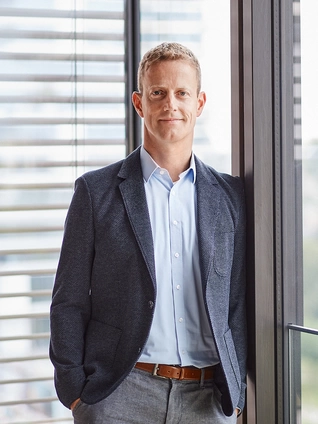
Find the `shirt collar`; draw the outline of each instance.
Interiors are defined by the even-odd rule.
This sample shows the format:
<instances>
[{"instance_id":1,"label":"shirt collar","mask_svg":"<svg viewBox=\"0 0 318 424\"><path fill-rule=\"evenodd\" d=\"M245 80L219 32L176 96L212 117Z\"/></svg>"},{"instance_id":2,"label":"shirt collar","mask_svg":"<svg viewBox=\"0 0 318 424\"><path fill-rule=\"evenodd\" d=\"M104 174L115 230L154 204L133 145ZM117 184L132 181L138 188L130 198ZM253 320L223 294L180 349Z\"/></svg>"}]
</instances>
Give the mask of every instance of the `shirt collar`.
<instances>
[{"instance_id":1,"label":"shirt collar","mask_svg":"<svg viewBox=\"0 0 318 424\"><path fill-rule=\"evenodd\" d=\"M147 182L151 177L156 170L157 169L161 167L153 160L153 159L143 146L142 146L140 150L140 154L141 166L144 180ZM194 154L192 153L190 161L190 165L188 169L181 174L179 175L185 175L190 170L192 170L193 179L192 182L195 183L196 179L196 169L194 157Z\"/></svg>"}]
</instances>

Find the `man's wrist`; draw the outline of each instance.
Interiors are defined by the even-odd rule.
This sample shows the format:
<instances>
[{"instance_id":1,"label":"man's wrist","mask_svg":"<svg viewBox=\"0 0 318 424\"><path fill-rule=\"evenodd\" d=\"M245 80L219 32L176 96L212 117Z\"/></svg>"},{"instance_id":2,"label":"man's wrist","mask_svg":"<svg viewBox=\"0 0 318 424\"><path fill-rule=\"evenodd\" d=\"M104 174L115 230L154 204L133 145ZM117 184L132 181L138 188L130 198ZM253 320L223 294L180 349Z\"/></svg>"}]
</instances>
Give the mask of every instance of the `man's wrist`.
<instances>
[{"instance_id":1,"label":"man's wrist","mask_svg":"<svg viewBox=\"0 0 318 424\"><path fill-rule=\"evenodd\" d=\"M71 411L73 411L73 410L79 402L80 400L80 398L77 399L73 402L72 403L70 406Z\"/></svg>"}]
</instances>

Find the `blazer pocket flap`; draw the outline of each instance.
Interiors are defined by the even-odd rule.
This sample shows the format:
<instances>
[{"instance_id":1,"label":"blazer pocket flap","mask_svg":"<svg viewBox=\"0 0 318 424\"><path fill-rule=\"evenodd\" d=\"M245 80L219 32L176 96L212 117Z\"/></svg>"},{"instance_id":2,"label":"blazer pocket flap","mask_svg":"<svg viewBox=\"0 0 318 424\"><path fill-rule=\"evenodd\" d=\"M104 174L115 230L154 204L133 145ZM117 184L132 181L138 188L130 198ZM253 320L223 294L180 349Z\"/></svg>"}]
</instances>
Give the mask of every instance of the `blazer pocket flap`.
<instances>
[{"instance_id":1,"label":"blazer pocket flap","mask_svg":"<svg viewBox=\"0 0 318 424\"><path fill-rule=\"evenodd\" d=\"M117 350L117 348L122 332L122 330L104 323L92 319L89 323L86 333L85 340L85 344L86 348L85 353L85 363L88 363L96 361L102 361L108 363L112 362Z\"/></svg>"},{"instance_id":2,"label":"blazer pocket flap","mask_svg":"<svg viewBox=\"0 0 318 424\"><path fill-rule=\"evenodd\" d=\"M215 233L215 244L214 265L215 271L221 276L225 276L229 274L231 270L232 266L233 259L234 245L234 231L230 232L219 232Z\"/></svg>"}]
</instances>

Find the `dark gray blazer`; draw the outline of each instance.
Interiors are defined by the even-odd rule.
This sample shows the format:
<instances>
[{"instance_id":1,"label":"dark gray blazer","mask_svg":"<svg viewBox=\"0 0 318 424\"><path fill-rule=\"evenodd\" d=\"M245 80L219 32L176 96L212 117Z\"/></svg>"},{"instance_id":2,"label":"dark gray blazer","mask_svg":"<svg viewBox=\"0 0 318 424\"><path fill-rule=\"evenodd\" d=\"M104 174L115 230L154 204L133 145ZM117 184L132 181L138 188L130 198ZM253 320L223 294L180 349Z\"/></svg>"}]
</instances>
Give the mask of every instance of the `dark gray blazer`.
<instances>
[{"instance_id":1,"label":"dark gray blazer","mask_svg":"<svg viewBox=\"0 0 318 424\"><path fill-rule=\"evenodd\" d=\"M85 174L76 181L76 188L67 216L61 254L55 281L51 311L51 333L50 356L55 369L55 385L60 400L67 408L79 396L85 403L93 404L108 396L125 378L137 362L145 344L150 330L156 299L155 265L152 235L140 162L140 153L138 148L124 160L101 169ZM204 298L220 360L216 378L217 384L222 394L222 406L226 415L230 415L235 407L243 408L245 399L246 355L245 294L245 213L243 189L240 179L218 173L196 158L198 235Z\"/></svg>"}]
</instances>

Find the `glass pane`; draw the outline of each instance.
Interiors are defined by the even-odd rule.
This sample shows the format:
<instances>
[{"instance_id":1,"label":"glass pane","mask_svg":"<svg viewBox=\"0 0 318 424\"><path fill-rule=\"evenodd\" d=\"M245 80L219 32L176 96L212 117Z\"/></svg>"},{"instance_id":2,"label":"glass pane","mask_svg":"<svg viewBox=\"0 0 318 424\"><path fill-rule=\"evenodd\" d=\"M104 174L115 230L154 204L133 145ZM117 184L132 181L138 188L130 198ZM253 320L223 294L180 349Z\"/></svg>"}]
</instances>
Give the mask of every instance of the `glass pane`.
<instances>
[{"instance_id":1,"label":"glass pane","mask_svg":"<svg viewBox=\"0 0 318 424\"><path fill-rule=\"evenodd\" d=\"M312 329L317 333L318 325L318 192L318 121L317 117L318 109L318 29L317 25L318 5L317 0L293 0L294 20L294 54L293 61L294 91L294 121L295 155L295 173L303 183L297 187L299 203L295 207L297 219L302 218L302 236L300 243L303 249L303 275L299 275L298 285L303 283L303 303L299 306L303 313L303 322L296 323ZM310 424L317 423L318 417L318 335L291 331L291 358L291 424Z\"/></svg>"},{"instance_id":2,"label":"glass pane","mask_svg":"<svg viewBox=\"0 0 318 424\"><path fill-rule=\"evenodd\" d=\"M195 132L194 151L200 158L221 172L231 173L231 87L230 64L230 1L206 0L159 0L155 1L141 0L140 4L141 10L141 54L162 42L178 42L190 48L199 59L202 71L202 89L207 95L207 102L202 115L198 118Z\"/></svg>"},{"instance_id":3,"label":"glass pane","mask_svg":"<svg viewBox=\"0 0 318 424\"><path fill-rule=\"evenodd\" d=\"M318 81L317 77L318 73L318 28L317 24L318 8L318 2L315 0L301 0L300 5L300 59L301 81L301 129L302 151L303 185L303 237L304 259L304 325L310 327L318 328L318 263L317 259L318 255Z\"/></svg>"},{"instance_id":4,"label":"glass pane","mask_svg":"<svg viewBox=\"0 0 318 424\"><path fill-rule=\"evenodd\" d=\"M291 408L292 423L297 424L317 424L318 412L318 382L317 378L318 372L318 334L312 334L290 330L290 348L291 370Z\"/></svg>"}]
</instances>

